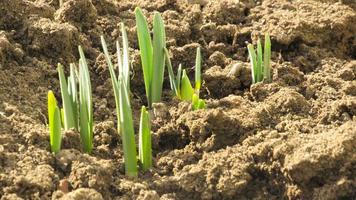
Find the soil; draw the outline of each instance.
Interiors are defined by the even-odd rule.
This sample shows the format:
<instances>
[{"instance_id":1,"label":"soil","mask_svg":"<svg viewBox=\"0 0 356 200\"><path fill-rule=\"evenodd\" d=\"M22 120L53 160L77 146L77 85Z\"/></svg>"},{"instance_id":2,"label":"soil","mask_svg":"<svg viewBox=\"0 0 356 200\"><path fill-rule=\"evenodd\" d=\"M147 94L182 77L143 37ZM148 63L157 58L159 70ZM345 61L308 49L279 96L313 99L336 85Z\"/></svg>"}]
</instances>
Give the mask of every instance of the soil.
<instances>
[{"instance_id":1,"label":"soil","mask_svg":"<svg viewBox=\"0 0 356 200\"><path fill-rule=\"evenodd\" d=\"M158 199L280 199L347 200L356 199L356 4L354 0L183 0L157 0L153 1L133 0L63 0L61 7L58 0L0 0L0 199L68 199L72 200L129 199L153 200ZM153 127L153 142L154 166L149 172L139 174L139 178L129 178L124 175L123 155L121 141L116 129L115 103L109 74L100 45L100 35L104 35L112 53L114 41L120 37L119 23L124 22L127 28L133 63L131 86L135 125L137 131L140 106L146 103L136 34L134 8L139 5L152 22L153 11L160 11L166 24L168 45L175 71L180 62L190 75L194 75L195 50L199 45L202 49L203 61L203 81L202 96L207 102L207 109L192 111L188 103L179 102L171 97L168 78L165 82L163 101L154 108L160 113ZM47 125L47 90L54 90L59 100L59 83L55 66L59 62L67 67L78 59L77 45L84 47L90 67L95 115L94 149L91 155L82 153L78 132L70 131L64 132L62 150L57 156L50 153ZM246 43L254 43L267 32L271 33L273 82L251 84L250 71Z\"/></svg>"}]
</instances>

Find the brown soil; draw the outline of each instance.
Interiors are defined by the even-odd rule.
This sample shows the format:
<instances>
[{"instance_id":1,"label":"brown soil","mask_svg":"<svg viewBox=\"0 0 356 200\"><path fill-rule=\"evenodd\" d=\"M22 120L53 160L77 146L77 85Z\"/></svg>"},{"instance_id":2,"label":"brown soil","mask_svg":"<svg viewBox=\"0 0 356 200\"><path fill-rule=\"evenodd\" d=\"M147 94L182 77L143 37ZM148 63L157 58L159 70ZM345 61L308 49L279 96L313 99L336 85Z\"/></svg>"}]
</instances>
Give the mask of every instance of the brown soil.
<instances>
[{"instance_id":1,"label":"brown soil","mask_svg":"<svg viewBox=\"0 0 356 200\"><path fill-rule=\"evenodd\" d=\"M356 199L356 3L352 0L235 0L158 0L154 1L132 0L63 0L64 4L60 8L57 0L0 0L0 200L19 199L93 199L301 199L329 200L338 199ZM145 95L139 58L133 9L139 5L150 17L155 10L160 11L165 21L169 47L174 68L181 62L192 76L196 46L202 46L204 81L202 95L207 101L208 109L192 111L187 103L180 103L170 97L168 81L165 82L164 101L157 106L162 117L155 120L153 137L154 167L150 172L142 173L135 179L125 177L124 173L121 140L116 131L115 105L108 70L101 52L100 35L104 34L108 43L112 45L119 36L119 22L126 22L131 47L134 73L132 77L133 109L137 120L141 104L145 104ZM90 156L81 152L78 133L70 131L64 133L63 150L55 156L50 153L46 114L46 94L49 89L54 90L59 98L59 84L55 67L58 62L66 65L78 59L77 47L80 43L84 47L89 62L92 80L95 116L94 150ZM272 39L273 83L260 83L251 85L249 65L246 44L269 32Z\"/></svg>"}]
</instances>

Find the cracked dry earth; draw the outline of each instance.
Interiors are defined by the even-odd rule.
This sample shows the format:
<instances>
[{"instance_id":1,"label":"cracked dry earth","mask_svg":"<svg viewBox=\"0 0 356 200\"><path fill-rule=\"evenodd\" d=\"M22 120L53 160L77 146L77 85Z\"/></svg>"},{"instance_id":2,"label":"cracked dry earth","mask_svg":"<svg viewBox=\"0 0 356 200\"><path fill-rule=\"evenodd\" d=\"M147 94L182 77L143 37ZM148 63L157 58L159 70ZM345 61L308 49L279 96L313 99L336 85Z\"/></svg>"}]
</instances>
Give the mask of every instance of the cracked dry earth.
<instances>
[{"instance_id":1,"label":"cracked dry earth","mask_svg":"<svg viewBox=\"0 0 356 200\"><path fill-rule=\"evenodd\" d=\"M354 0L159 0L152 1L134 0L64 0L60 7L57 0L0 0L0 200L41 199L97 200L104 199L178 200L183 199L273 199L351 200L356 198L356 5ZM136 34L134 10L136 6L141 7L151 23L153 11L160 11L166 24L167 43L175 70L180 62L193 77L196 46L201 46L203 57L203 87L202 96L207 102L207 110L191 111L189 104L172 99L167 78L165 82L163 102L160 106L163 116L155 120L153 128L153 142L154 166L151 171L140 174L138 178L132 179L124 175L121 140L116 130L115 104L108 71L100 44L100 35L104 35L109 45L119 38L119 23L124 22L127 28L133 63L132 84L132 103L137 131L140 106L146 103ZM55 66L59 62L67 66L78 59L77 45L83 46L89 62L93 92L95 128L93 153L89 155L81 152L79 134L72 131L64 132L62 150L57 156L50 153L46 114L46 94L49 89L54 90L59 98L59 83ZM254 42L266 32L270 33L272 41L272 57L273 83L251 84L249 64L246 43Z\"/></svg>"}]
</instances>

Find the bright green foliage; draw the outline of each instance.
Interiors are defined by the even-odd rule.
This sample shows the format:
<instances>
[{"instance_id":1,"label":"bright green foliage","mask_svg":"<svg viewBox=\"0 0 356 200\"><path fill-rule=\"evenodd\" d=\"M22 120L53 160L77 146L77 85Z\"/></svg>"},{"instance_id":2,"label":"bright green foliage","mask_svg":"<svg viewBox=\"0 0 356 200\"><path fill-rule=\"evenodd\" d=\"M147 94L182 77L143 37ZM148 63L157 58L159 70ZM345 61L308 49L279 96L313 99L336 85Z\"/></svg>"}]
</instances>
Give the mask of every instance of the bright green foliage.
<instances>
[{"instance_id":1,"label":"bright green foliage","mask_svg":"<svg viewBox=\"0 0 356 200\"><path fill-rule=\"evenodd\" d=\"M117 115L118 119L118 131L122 137L124 153L125 169L126 175L131 176L137 176L137 156L134 133L133 121L132 117L132 113L129 96L130 91L129 87L130 73L129 56L128 41L126 31L124 25L125 24L121 24L121 29L123 41L123 45L122 54L121 53L120 44L116 42L118 61L119 74L117 79L114 69L108 50L106 43L103 36L101 37L101 41L106 61L108 65L113 87L115 98Z\"/></svg>"},{"instance_id":2,"label":"bright green foliage","mask_svg":"<svg viewBox=\"0 0 356 200\"><path fill-rule=\"evenodd\" d=\"M201 86L201 51L199 46L197 49L196 55L195 72L195 91L199 97L199 94Z\"/></svg>"},{"instance_id":3,"label":"bright green foliage","mask_svg":"<svg viewBox=\"0 0 356 200\"><path fill-rule=\"evenodd\" d=\"M192 99L193 93L194 95L194 90L190 82L189 78L186 73L186 71L184 68L181 81L180 92L181 92L180 96L182 100L187 101L191 101Z\"/></svg>"},{"instance_id":4,"label":"bright green foliage","mask_svg":"<svg viewBox=\"0 0 356 200\"><path fill-rule=\"evenodd\" d=\"M139 157L142 168L145 171L152 167L152 162L151 133L151 128L149 114L144 105L143 107L142 105L140 122L139 137Z\"/></svg>"},{"instance_id":5,"label":"bright green foliage","mask_svg":"<svg viewBox=\"0 0 356 200\"><path fill-rule=\"evenodd\" d=\"M80 56L79 65L79 117L80 133L81 139L83 146L83 148L86 153L90 153L92 149L93 145L93 122L92 93L89 72L88 67L84 53L81 47L78 47Z\"/></svg>"},{"instance_id":6,"label":"bright green foliage","mask_svg":"<svg viewBox=\"0 0 356 200\"><path fill-rule=\"evenodd\" d=\"M77 123L76 118L77 114L75 113L76 109L73 108L76 108L75 102L76 104L76 100L75 98L73 102L73 98L71 96L73 93L72 88L74 84L75 86L75 81L72 85L72 81L73 77L68 79L70 83L68 86L67 83L64 73L62 64L58 64L57 70L58 72L60 83L61 93L63 105L63 110L64 114L63 119L64 117L64 129L67 130L73 128L77 129ZM73 76L72 73L71 76Z\"/></svg>"},{"instance_id":7,"label":"bright green foliage","mask_svg":"<svg viewBox=\"0 0 356 200\"><path fill-rule=\"evenodd\" d=\"M143 71L148 106L151 107L153 103L159 102L161 99L162 90L164 74L165 55L164 50L166 46L166 38L164 24L162 18L158 12L155 13L153 21L153 41L151 38L146 18L143 14L140 8L136 8L135 11L138 38L140 50L141 60Z\"/></svg>"},{"instance_id":8,"label":"bright green foliage","mask_svg":"<svg viewBox=\"0 0 356 200\"><path fill-rule=\"evenodd\" d=\"M202 109L206 108L205 103L204 99L199 99L199 95L201 86L201 52L199 47L198 46L196 55L195 74L195 89L193 88L188 76L187 75L185 70L183 70L183 75L182 72L182 68L180 64L179 66L176 78L174 74L168 51L169 50L165 49L166 63L168 70L171 88L174 92L176 97L182 100L187 101L192 101L192 106L193 110Z\"/></svg>"},{"instance_id":9,"label":"bright green foliage","mask_svg":"<svg viewBox=\"0 0 356 200\"><path fill-rule=\"evenodd\" d=\"M52 91L48 91L48 115L49 123L50 141L51 151L55 153L59 153L61 146L61 121L60 110L58 106L57 107L57 102L55 97Z\"/></svg>"},{"instance_id":10,"label":"bright green foliage","mask_svg":"<svg viewBox=\"0 0 356 200\"><path fill-rule=\"evenodd\" d=\"M269 34L266 34L265 36L264 55L263 52L262 45L260 40L258 40L257 45L257 55L253 45L251 44L248 45L248 49L251 65L251 69L252 83L255 83L263 81L270 82L271 80L270 64L271 52L271 44Z\"/></svg>"}]
</instances>

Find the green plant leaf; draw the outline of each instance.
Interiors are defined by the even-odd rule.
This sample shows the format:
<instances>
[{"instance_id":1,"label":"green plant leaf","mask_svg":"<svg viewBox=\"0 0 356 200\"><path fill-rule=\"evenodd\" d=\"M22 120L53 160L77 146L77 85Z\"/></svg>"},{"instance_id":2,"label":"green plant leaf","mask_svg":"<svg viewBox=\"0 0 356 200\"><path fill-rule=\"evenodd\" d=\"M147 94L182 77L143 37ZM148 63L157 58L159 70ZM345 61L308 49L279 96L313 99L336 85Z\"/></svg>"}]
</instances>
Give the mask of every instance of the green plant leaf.
<instances>
[{"instance_id":1,"label":"green plant leaf","mask_svg":"<svg viewBox=\"0 0 356 200\"><path fill-rule=\"evenodd\" d=\"M144 80L145 84L146 94L148 102L148 105L151 105L152 100L151 93L151 85L153 70L153 50L150 33L149 32L147 21L140 8L137 7L135 10L136 22L139 45L141 58L141 62L143 70Z\"/></svg>"},{"instance_id":2,"label":"green plant leaf","mask_svg":"<svg viewBox=\"0 0 356 200\"><path fill-rule=\"evenodd\" d=\"M69 130L71 128L76 128L75 122L74 113L73 107L72 100L68 92L68 87L64 73L63 68L64 67L60 64L59 63L57 68L59 76L60 84L62 98L64 111L64 128L65 130Z\"/></svg>"},{"instance_id":3,"label":"green plant leaf","mask_svg":"<svg viewBox=\"0 0 356 200\"><path fill-rule=\"evenodd\" d=\"M261 43L260 38L257 43L257 70L258 68L257 75L258 78L257 82L261 82L263 79L263 52Z\"/></svg>"},{"instance_id":4,"label":"green plant leaf","mask_svg":"<svg viewBox=\"0 0 356 200\"><path fill-rule=\"evenodd\" d=\"M139 157L142 167L143 170L145 171L152 167L152 157L151 132L151 128L149 114L144 106L142 106L141 113L140 123L139 136Z\"/></svg>"},{"instance_id":5,"label":"green plant leaf","mask_svg":"<svg viewBox=\"0 0 356 200\"><path fill-rule=\"evenodd\" d=\"M164 48L166 47L166 42L165 44L166 39L165 32L164 23L160 15L157 11L154 16L153 25L153 72L151 81L152 81L151 87L152 99L152 103L156 103L161 101L162 90L164 74L165 56Z\"/></svg>"},{"instance_id":6,"label":"green plant leaf","mask_svg":"<svg viewBox=\"0 0 356 200\"><path fill-rule=\"evenodd\" d=\"M57 105L57 102L55 97L52 91L48 91L48 115L49 123L50 141L51 151L55 153L59 153L61 146L61 120L60 111Z\"/></svg>"},{"instance_id":7,"label":"green plant leaf","mask_svg":"<svg viewBox=\"0 0 356 200\"><path fill-rule=\"evenodd\" d=\"M174 91L175 95L179 98L179 89L178 91L179 85L177 85L177 84L173 70L173 69L169 56L168 50L165 47L165 54L166 58L165 58L168 71L170 82L171 89Z\"/></svg>"},{"instance_id":8,"label":"green plant leaf","mask_svg":"<svg viewBox=\"0 0 356 200\"><path fill-rule=\"evenodd\" d=\"M253 84L257 82L258 80L257 74L258 72L257 62L256 53L252 44L250 44L246 47L248 48L249 56L251 64L251 72L252 82Z\"/></svg>"},{"instance_id":9,"label":"green plant leaf","mask_svg":"<svg viewBox=\"0 0 356 200\"><path fill-rule=\"evenodd\" d=\"M197 49L196 55L195 70L195 90L198 96L199 96L199 92L201 87L201 51L199 46Z\"/></svg>"},{"instance_id":10,"label":"green plant leaf","mask_svg":"<svg viewBox=\"0 0 356 200\"><path fill-rule=\"evenodd\" d=\"M183 72L181 82L181 99L187 101L191 101L192 99L193 93L194 95L194 90L191 84L188 76L187 75L185 70L183 70Z\"/></svg>"},{"instance_id":11,"label":"green plant leaf","mask_svg":"<svg viewBox=\"0 0 356 200\"><path fill-rule=\"evenodd\" d=\"M129 98L127 88L124 81L120 79L119 80L119 105L120 111L119 120L124 152L125 170L127 176L131 176L136 177L137 175L137 155L135 143L134 132L133 121L132 116L132 112Z\"/></svg>"},{"instance_id":12,"label":"green plant leaf","mask_svg":"<svg viewBox=\"0 0 356 200\"><path fill-rule=\"evenodd\" d=\"M271 43L269 33L265 34L265 38L264 55L264 79L268 82L272 81L271 80L271 71L270 67L271 51Z\"/></svg>"}]
</instances>

